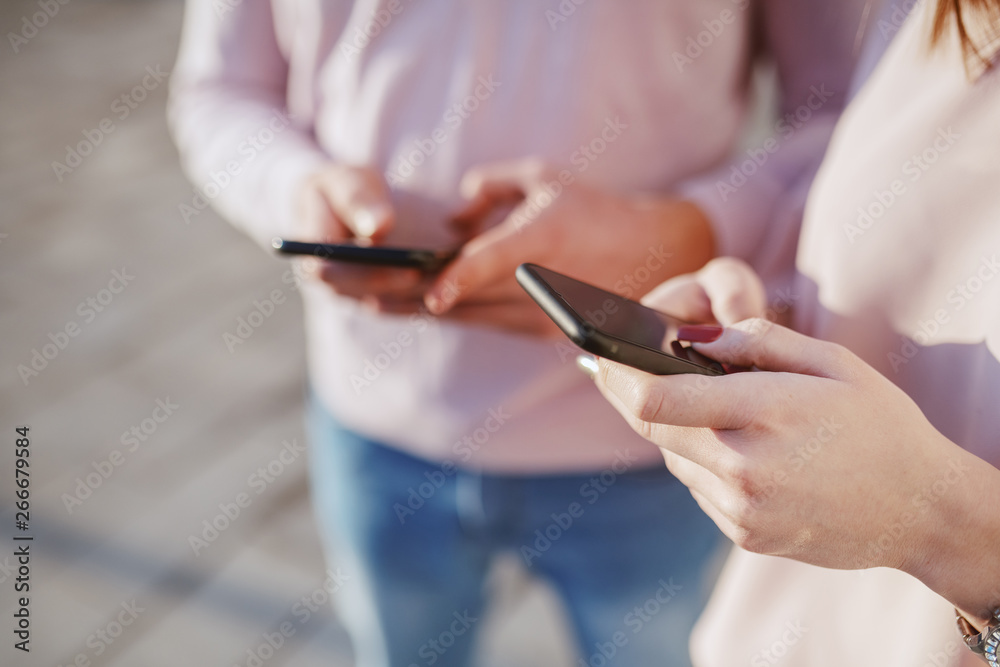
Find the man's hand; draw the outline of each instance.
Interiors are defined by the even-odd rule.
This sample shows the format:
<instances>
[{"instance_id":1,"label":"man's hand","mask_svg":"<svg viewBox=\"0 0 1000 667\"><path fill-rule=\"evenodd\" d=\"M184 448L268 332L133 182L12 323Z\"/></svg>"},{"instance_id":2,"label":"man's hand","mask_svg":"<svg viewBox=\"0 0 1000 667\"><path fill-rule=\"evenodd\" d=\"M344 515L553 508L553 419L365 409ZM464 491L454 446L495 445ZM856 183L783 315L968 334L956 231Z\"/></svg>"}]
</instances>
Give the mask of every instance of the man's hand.
<instances>
[{"instance_id":1,"label":"man's hand","mask_svg":"<svg viewBox=\"0 0 1000 667\"><path fill-rule=\"evenodd\" d=\"M521 202L499 225L481 232L464 246L459 257L440 274L424 300L432 313L535 335L553 335L557 329L514 282L514 271L521 262L534 262L636 300L668 277L698 269L714 255L714 239L708 221L694 204L665 198L630 198L575 182L560 184L556 170L533 159L482 166L468 171L460 186L470 205L456 219L474 232L477 221L494 208L516 198Z\"/></svg>"},{"instance_id":2,"label":"man's hand","mask_svg":"<svg viewBox=\"0 0 1000 667\"><path fill-rule=\"evenodd\" d=\"M306 179L299 193L299 218L301 225L295 240L335 243L354 241L359 243L376 244L390 232L395 220L388 189L381 174L368 167L330 164ZM381 299L389 300L401 308L406 304L417 309L428 282L418 270L410 269L367 267L338 262L331 262L312 257L299 260L304 274L324 281L339 294L362 300L376 309Z\"/></svg>"}]
</instances>

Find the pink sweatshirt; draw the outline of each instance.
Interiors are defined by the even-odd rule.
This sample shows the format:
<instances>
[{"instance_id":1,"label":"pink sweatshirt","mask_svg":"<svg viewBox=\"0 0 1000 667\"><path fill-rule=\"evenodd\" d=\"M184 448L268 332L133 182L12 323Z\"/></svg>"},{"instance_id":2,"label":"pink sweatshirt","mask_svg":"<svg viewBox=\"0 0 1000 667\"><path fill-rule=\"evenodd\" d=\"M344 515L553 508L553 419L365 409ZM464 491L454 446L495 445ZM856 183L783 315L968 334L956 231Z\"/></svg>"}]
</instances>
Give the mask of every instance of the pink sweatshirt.
<instances>
[{"instance_id":1,"label":"pink sweatshirt","mask_svg":"<svg viewBox=\"0 0 1000 667\"><path fill-rule=\"evenodd\" d=\"M276 235L294 234L294 196L304 177L327 161L375 165L391 184L399 223L388 244L434 246L447 242L446 217L461 204L456 186L465 170L480 163L536 155L571 170L577 179L622 192L680 192L698 201L713 219L721 252L750 258L766 273L791 262L804 195L843 103L862 0L832 3L816 0L580 1L496 0L241 0L234 2L189 1L183 41L174 75L170 119L186 170L203 195L180 213L191 220L207 198L220 213L265 245ZM657 450L633 433L574 366L573 348L482 328L439 322L427 316L376 316L316 285L304 286L311 381L322 403L349 428L422 457L499 471L534 472L602 469L625 450L645 464L660 460ZM746 116L752 44L764 42L782 75L782 117L750 149L733 147Z\"/></svg>"},{"instance_id":2,"label":"pink sweatshirt","mask_svg":"<svg viewBox=\"0 0 1000 667\"><path fill-rule=\"evenodd\" d=\"M914 13L842 118L808 200L797 262L799 274L794 289L799 330L844 344L911 395L935 427L956 443L1000 468L1000 192L1000 68L969 82L956 37L938 51L928 52L931 2L924 2ZM735 552L729 561L694 640L699 667L775 664L816 667L851 665L910 667L983 664L962 646L951 605L908 575L885 569L856 572L827 570L787 560ZM962 482L962 468L943 469L931 487L914 491L910 516L883 516L884 528L867 546L874 551L888 549L936 502ZM984 507L968 507L968 513L996 510Z\"/></svg>"}]
</instances>

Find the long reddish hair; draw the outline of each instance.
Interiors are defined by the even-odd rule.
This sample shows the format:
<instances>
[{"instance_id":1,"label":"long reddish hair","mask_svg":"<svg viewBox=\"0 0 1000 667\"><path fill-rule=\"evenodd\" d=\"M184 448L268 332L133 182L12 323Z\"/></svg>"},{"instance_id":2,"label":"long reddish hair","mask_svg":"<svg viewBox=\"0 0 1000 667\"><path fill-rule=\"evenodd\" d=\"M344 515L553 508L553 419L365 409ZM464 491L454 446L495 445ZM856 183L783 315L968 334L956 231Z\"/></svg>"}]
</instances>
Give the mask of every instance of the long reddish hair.
<instances>
[{"instance_id":1,"label":"long reddish hair","mask_svg":"<svg viewBox=\"0 0 1000 667\"><path fill-rule=\"evenodd\" d=\"M933 22L932 37L932 44L938 45L949 30L956 29L967 64L973 69L988 68L997 63L997 57L1000 50L1000 0L938 0Z\"/></svg>"}]
</instances>

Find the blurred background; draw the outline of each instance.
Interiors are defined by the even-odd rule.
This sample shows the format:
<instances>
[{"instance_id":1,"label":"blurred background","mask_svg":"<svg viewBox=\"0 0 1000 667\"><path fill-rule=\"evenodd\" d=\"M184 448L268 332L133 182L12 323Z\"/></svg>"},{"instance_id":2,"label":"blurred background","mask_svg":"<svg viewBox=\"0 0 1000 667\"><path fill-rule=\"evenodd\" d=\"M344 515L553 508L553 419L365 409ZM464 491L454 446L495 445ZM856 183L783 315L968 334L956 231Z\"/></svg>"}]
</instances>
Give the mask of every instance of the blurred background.
<instances>
[{"instance_id":1,"label":"blurred background","mask_svg":"<svg viewBox=\"0 0 1000 667\"><path fill-rule=\"evenodd\" d=\"M354 664L346 636L330 608L328 590L337 588L322 559L309 507L302 416L305 370L300 302L285 262L271 257L206 209L185 221L179 207L190 204L195 191L182 175L164 121L167 80L176 52L184 3L177 0L3 0L0 9L0 271L0 585L0 665L233 666L346 666ZM486 622L477 665L574 665L561 612L551 592L506 562L495 573L496 604ZM14 534L30 536L30 654L13 649L16 570ZM30 427L30 522L26 531L15 529L14 445L18 426ZM242 344L225 339L276 289L284 298ZM283 622L295 632L275 648Z\"/></svg>"}]
</instances>

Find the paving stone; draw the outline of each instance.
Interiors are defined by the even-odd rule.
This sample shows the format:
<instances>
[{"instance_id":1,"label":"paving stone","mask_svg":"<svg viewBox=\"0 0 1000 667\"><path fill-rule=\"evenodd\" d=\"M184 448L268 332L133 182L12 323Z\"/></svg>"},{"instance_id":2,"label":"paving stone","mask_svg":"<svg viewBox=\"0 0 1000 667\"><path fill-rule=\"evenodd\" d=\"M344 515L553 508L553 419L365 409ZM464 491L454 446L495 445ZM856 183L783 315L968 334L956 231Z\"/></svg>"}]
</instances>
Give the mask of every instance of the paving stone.
<instances>
[{"instance_id":1,"label":"paving stone","mask_svg":"<svg viewBox=\"0 0 1000 667\"><path fill-rule=\"evenodd\" d=\"M208 210L185 225L176 208L192 196L164 126L165 85L157 88L73 171L60 180L51 167L110 111L112 101L140 81L146 65L173 67L183 3L173 0L71 0L16 55L7 50L0 58L0 359L0 428L29 423L32 437L32 651L28 656L0 643L0 665L64 666L82 655L94 665L127 667L232 666L289 615L295 602L321 585L326 570L309 505L305 458L296 460L259 495L248 484L249 475L274 459L286 439L303 443L302 406L305 379L301 303L281 279L288 263L271 256ZM498 575L501 604L489 619L478 664L499 667L568 666L571 662L565 625L551 592L507 566ZM269 666L346 667L354 663L346 635L331 608L324 608L264 664ZM275 287L285 290L290 300L246 342L230 353L221 336ZM188 540L241 492L251 494L251 504L198 556ZM27 384L16 371L72 322L81 330ZM82 314L80 304L99 295L122 266L136 275L133 281L92 317ZM123 435L149 421L158 398L181 406L131 451ZM37 10L36 0L10 0L0 4L0 25L11 29ZM96 632L117 632L117 620L134 598L143 611L108 644ZM0 550L0 612L8 620L15 606ZM12 516L0 506L0 543L9 544ZM91 494L68 512L65 494L74 495L81 480ZM0 459L0 486L6 499L11 464ZM0 448L11 434L0 430Z\"/></svg>"}]
</instances>

